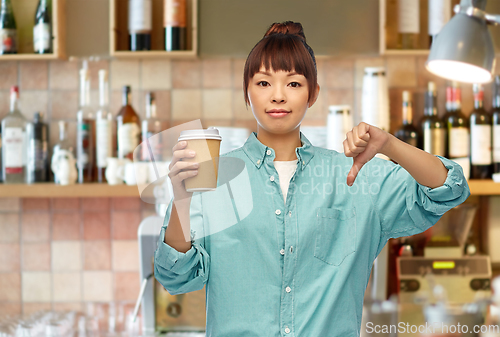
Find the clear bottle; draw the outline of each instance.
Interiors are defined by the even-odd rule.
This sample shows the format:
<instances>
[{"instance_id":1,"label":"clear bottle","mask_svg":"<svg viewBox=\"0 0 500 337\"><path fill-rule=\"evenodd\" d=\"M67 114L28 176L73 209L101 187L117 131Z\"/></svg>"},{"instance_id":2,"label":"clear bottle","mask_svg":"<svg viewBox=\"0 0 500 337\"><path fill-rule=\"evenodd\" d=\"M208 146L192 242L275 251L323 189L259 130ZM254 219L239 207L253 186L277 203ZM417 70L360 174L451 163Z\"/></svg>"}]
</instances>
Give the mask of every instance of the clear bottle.
<instances>
[{"instance_id":1,"label":"clear bottle","mask_svg":"<svg viewBox=\"0 0 500 337\"><path fill-rule=\"evenodd\" d=\"M434 155L445 156L445 128L442 120L438 117L437 106L437 92L435 82L428 82L428 90L425 95L425 103L424 116L421 121L422 136L423 140L422 145L423 150Z\"/></svg>"},{"instance_id":2,"label":"clear bottle","mask_svg":"<svg viewBox=\"0 0 500 337\"><path fill-rule=\"evenodd\" d=\"M58 123L59 127L59 140L53 148L53 152L52 161L57 155L59 150L65 150L72 154L74 158L75 154L75 150L67 135L67 122L63 121L59 121ZM55 183L60 183L57 179L57 177L55 177Z\"/></svg>"},{"instance_id":3,"label":"clear bottle","mask_svg":"<svg viewBox=\"0 0 500 337\"><path fill-rule=\"evenodd\" d=\"M47 181L48 165L48 125L43 122L43 117L38 111L35 114L33 123L28 123L27 126L28 151L27 172L27 182L30 183Z\"/></svg>"},{"instance_id":4,"label":"clear bottle","mask_svg":"<svg viewBox=\"0 0 500 337\"><path fill-rule=\"evenodd\" d=\"M162 161L161 134L162 129L161 125L161 121L157 118L155 97L154 93L150 92L146 96L146 114L145 118L142 122L142 161Z\"/></svg>"},{"instance_id":5,"label":"clear bottle","mask_svg":"<svg viewBox=\"0 0 500 337\"><path fill-rule=\"evenodd\" d=\"M52 53L52 35L51 12L51 0L39 0L39 1L35 14L34 26L33 31L34 52L40 54L45 54Z\"/></svg>"},{"instance_id":6,"label":"clear bottle","mask_svg":"<svg viewBox=\"0 0 500 337\"><path fill-rule=\"evenodd\" d=\"M418 49L419 36L420 32L420 0L398 0L398 45L400 49Z\"/></svg>"},{"instance_id":7,"label":"clear bottle","mask_svg":"<svg viewBox=\"0 0 500 337\"><path fill-rule=\"evenodd\" d=\"M99 105L100 107L96 115L96 150L97 182L102 183L106 182L105 174L105 170L107 166L107 158L113 156L112 136L113 117L109 109L109 99L108 76L108 72L102 68L99 72Z\"/></svg>"},{"instance_id":8,"label":"clear bottle","mask_svg":"<svg viewBox=\"0 0 500 337\"><path fill-rule=\"evenodd\" d=\"M90 81L89 70L86 62L85 61L83 67L80 71L80 108L77 114L77 139L76 143L77 157L78 183L84 183L93 182L96 170L95 149L95 117L93 109L90 106Z\"/></svg>"},{"instance_id":9,"label":"clear bottle","mask_svg":"<svg viewBox=\"0 0 500 337\"><path fill-rule=\"evenodd\" d=\"M17 29L14 14L12 7L11 0L1 0L0 5L0 54L17 54Z\"/></svg>"},{"instance_id":10,"label":"clear bottle","mask_svg":"<svg viewBox=\"0 0 500 337\"><path fill-rule=\"evenodd\" d=\"M117 124L117 140L118 158L122 159L126 158L133 160L134 151L140 142L141 134L141 123L139 117L131 105L131 90L130 86L123 86L123 105L116 118Z\"/></svg>"},{"instance_id":11,"label":"clear bottle","mask_svg":"<svg viewBox=\"0 0 500 337\"><path fill-rule=\"evenodd\" d=\"M479 84L473 84L474 96L474 109L470 115L470 138L471 172L471 179L491 179L492 163L492 148L491 144L492 134L492 124L491 115L483 108L483 97L484 95L483 86Z\"/></svg>"},{"instance_id":12,"label":"clear bottle","mask_svg":"<svg viewBox=\"0 0 500 337\"><path fill-rule=\"evenodd\" d=\"M419 141L418 143L419 137L418 131L412 123L413 121L413 112L411 95L409 91L403 91L403 100L402 113L403 123L401 127L395 132L395 136L399 139L413 146L418 147Z\"/></svg>"},{"instance_id":13,"label":"clear bottle","mask_svg":"<svg viewBox=\"0 0 500 337\"><path fill-rule=\"evenodd\" d=\"M17 86L13 86L11 89L10 104L10 112L2 121L2 134L3 138L2 147L2 170L4 181L4 183L26 183L26 168L27 154L26 129L27 121L20 111L19 108L19 90Z\"/></svg>"}]
</instances>

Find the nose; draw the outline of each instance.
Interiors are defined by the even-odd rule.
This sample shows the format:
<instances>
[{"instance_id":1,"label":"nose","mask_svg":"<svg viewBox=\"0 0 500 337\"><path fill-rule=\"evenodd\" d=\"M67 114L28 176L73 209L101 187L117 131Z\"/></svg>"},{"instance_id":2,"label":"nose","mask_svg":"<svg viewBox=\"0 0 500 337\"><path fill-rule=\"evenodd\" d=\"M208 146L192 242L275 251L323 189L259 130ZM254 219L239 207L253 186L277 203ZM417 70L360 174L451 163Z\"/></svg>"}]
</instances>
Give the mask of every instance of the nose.
<instances>
[{"instance_id":1,"label":"nose","mask_svg":"<svg viewBox=\"0 0 500 337\"><path fill-rule=\"evenodd\" d=\"M279 87L275 87L275 88L273 91L272 96L271 98L273 103L282 103L286 102L286 99L285 94L283 89Z\"/></svg>"}]
</instances>

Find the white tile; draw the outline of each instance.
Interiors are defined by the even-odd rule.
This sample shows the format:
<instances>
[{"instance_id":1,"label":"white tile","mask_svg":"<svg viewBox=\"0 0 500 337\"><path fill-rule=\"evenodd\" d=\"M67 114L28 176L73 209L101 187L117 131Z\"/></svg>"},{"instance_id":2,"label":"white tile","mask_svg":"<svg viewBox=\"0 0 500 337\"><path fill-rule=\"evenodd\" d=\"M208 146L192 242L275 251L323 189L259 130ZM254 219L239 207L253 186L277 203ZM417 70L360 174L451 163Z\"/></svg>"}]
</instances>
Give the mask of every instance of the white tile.
<instances>
[{"instance_id":1,"label":"white tile","mask_svg":"<svg viewBox=\"0 0 500 337\"><path fill-rule=\"evenodd\" d=\"M113 300L112 279L112 272L108 271L84 271L83 274L83 301L97 301L101 302Z\"/></svg>"},{"instance_id":2,"label":"white tile","mask_svg":"<svg viewBox=\"0 0 500 337\"><path fill-rule=\"evenodd\" d=\"M82 297L82 291L81 280L82 276L80 272L60 273L55 272L52 276L53 284L53 301L58 302L74 302L81 301Z\"/></svg>"},{"instance_id":3,"label":"white tile","mask_svg":"<svg viewBox=\"0 0 500 337\"><path fill-rule=\"evenodd\" d=\"M121 61L115 60L111 62L110 69L111 67L110 73L111 87L113 90L118 89L122 89L123 86L127 85L131 86L133 92L139 89L139 60L127 61Z\"/></svg>"},{"instance_id":4,"label":"white tile","mask_svg":"<svg viewBox=\"0 0 500 337\"><path fill-rule=\"evenodd\" d=\"M173 89L172 92L172 108L171 115L173 120L198 119L202 117L202 97L201 90L195 89Z\"/></svg>"},{"instance_id":5,"label":"white tile","mask_svg":"<svg viewBox=\"0 0 500 337\"><path fill-rule=\"evenodd\" d=\"M113 240L112 243L112 266L114 271L139 271L139 263L138 244L137 240Z\"/></svg>"},{"instance_id":6,"label":"white tile","mask_svg":"<svg viewBox=\"0 0 500 337\"><path fill-rule=\"evenodd\" d=\"M228 89L214 89L210 90L203 90L203 118L208 119L232 119L231 99L232 101L232 90Z\"/></svg>"},{"instance_id":7,"label":"white tile","mask_svg":"<svg viewBox=\"0 0 500 337\"><path fill-rule=\"evenodd\" d=\"M51 272L22 272L22 298L23 302L50 302L52 297L51 286Z\"/></svg>"},{"instance_id":8,"label":"white tile","mask_svg":"<svg viewBox=\"0 0 500 337\"><path fill-rule=\"evenodd\" d=\"M52 255L51 253L52 261L52 271L78 271L82 270L81 243L76 241L58 241L56 242L52 242Z\"/></svg>"},{"instance_id":9,"label":"white tile","mask_svg":"<svg viewBox=\"0 0 500 337\"><path fill-rule=\"evenodd\" d=\"M141 86L143 90L164 90L171 89L172 85L171 66L171 60L143 60L141 66Z\"/></svg>"}]
</instances>

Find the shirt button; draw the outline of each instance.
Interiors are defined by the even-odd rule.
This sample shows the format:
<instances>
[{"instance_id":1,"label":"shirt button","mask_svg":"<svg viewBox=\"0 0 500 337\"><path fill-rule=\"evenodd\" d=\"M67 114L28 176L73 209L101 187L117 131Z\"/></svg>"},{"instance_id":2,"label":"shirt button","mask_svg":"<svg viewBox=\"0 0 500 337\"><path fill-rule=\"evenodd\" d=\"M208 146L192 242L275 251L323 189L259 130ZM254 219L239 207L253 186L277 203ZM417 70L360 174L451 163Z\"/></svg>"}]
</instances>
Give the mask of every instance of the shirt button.
<instances>
[{"instance_id":1,"label":"shirt button","mask_svg":"<svg viewBox=\"0 0 500 337\"><path fill-rule=\"evenodd\" d=\"M286 287L286 289L285 289L288 294L291 290L291 288L290 287Z\"/></svg>"},{"instance_id":2,"label":"shirt button","mask_svg":"<svg viewBox=\"0 0 500 337\"><path fill-rule=\"evenodd\" d=\"M281 255L284 255L285 254L285 250L283 249L281 249L280 252Z\"/></svg>"},{"instance_id":3,"label":"shirt button","mask_svg":"<svg viewBox=\"0 0 500 337\"><path fill-rule=\"evenodd\" d=\"M281 213L280 209L277 209L275 212L276 215L280 215Z\"/></svg>"},{"instance_id":4,"label":"shirt button","mask_svg":"<svg viewBox=\"0 0 500 337\"><path fill-rule=\"evenodd\" d=\"M301 162L304 164L302 165L305 165L305 161Z\"/></svg>"},{"instance_id":5,"label":"shirt button","mask_svg":"<svg viewBox=\"0 0 500 337\"><path fill-rule=\"evenodd\" d=\"M267 155L271 155L272 151L271 153L271 150L268 149L266 152Z\"/></svg>"},{"instance_id":6,"label":"shirt button","mask_svg":"<svg viewBox=\"0 0 500 337\"><path fill-rule=\"evenodd\" d=\"M286 334L290 333L290 329L288 327L286 328L285 329L285 333L288 333Z\"/></svg>"},{"instance_id":7,"label":"shirt button","mask_svg":"<svg viewBox=\"0 0 500 337\"><path fill-rule=\"evenodd\" d=\"M288 214L291 218L291 216L292 212L290 210Z\"/></svg>"},{"instance_id":8,"label":"shirt button","mask_svg":"<svg viewBox=\"0 0 500 337\"><path fill-rule=\"evenodd\" d=\"M261 160L257 160L257 164L260 164Z\"/></svg>"},{"instance_id":9,"label":"shirt button","mask_svg":"<svg viewBox=\"0 0 500 337\"><path fill-rule=\"evenodd\" d=\"M275 180L273 175L272 177L271 175L270 180L270 181L274 181Z\"/></svg>"}]
</instances>

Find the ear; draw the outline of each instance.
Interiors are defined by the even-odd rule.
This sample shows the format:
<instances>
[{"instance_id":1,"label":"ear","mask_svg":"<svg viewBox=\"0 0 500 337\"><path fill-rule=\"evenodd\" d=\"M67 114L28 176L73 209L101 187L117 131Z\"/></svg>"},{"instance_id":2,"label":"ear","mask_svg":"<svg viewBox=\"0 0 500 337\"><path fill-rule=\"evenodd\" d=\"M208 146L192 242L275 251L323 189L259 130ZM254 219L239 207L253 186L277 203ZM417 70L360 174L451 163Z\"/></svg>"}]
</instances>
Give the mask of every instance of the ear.
<instances>
[{"instance_id":1,"label":"ear","mask_svg":"<svg viewBox=\"0 0 500 337\"><path fill-rule=\"evenodd\" d=\"M320 88L319 84L317 84L315 92L311 99L308 103L308 108L310 108L316 101L319 95L320 89Z\"/></svg>"}]
</instances>

